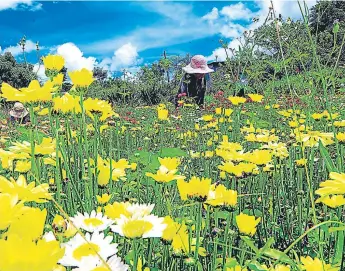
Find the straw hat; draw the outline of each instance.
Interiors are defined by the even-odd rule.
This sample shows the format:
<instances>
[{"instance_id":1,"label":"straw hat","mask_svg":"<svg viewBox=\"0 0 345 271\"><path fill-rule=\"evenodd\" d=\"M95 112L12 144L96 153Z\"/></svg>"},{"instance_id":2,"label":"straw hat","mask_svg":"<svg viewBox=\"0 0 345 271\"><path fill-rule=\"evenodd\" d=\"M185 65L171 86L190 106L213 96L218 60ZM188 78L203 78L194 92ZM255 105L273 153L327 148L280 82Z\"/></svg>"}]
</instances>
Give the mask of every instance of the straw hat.
<instances>
[{"instance_id":1,"label":"straw hat","mask_svg":"<svg viewBox=\"0 0 345 271\"><path fill-rule=\"evenodd\" d=\"M214 70L209 68L207 64L207 61L205 57L201 55L194 55L196 56L192 57L190 64L185 67L181 68L187 73L192 74L205 74L209 73L214 72Z\"/></svg>"},{"instance_id":2,"label":"straw hat","mask_svg":"<svg viewBox=\"0 0 345 271\"><path fill-rule=\"evenodd\" d=\"M23 118L29 114L29 112L27 111L22 103L16 102L13 107L10 111L9 113L12 117L19 118Z\"/></svg>"}]
</instances>

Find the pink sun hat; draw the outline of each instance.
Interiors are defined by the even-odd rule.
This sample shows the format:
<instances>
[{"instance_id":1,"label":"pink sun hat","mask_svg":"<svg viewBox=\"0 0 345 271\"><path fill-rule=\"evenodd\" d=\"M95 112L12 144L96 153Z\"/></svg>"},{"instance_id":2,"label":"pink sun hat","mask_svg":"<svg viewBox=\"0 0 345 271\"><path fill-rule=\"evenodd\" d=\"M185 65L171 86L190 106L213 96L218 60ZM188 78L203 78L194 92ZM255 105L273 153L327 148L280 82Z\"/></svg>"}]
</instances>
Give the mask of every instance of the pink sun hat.
<instances>
[{"instance_id":1,"label":"pink sun hat","mask_svg":"<svg viewBox=\"0 0 345 271\"><path fill-rule=\"evenodd\" d=\"M209 68L207 64L207 61L205 57L201 55L196 55L192 57L190 64L185 67L181 68L187 73L192 74L205 74L209 73L214 72L214 70Z\"/></svg>"}]
</instances>

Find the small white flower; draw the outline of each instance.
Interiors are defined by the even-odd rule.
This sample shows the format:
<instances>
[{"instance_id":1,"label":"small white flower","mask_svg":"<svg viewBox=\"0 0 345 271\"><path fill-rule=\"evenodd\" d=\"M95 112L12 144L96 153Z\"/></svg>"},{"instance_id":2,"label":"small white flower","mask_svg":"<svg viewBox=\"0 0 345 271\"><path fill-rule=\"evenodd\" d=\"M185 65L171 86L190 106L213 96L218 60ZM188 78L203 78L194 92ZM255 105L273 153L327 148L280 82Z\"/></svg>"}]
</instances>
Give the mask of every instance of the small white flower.
<instances>
[{"instance_id":1,"label":"small white flower","mask_svg":"<svg viewBox=\"0 0 345 271\"><path fill-rule=\"evenodd\" d=\"M54 241L56 240L54 233L51 231L46 233L45 233L42 238L43 239L47 242Z\"/></svg>"},{"instance_id":2,"label":"small white flower","mask_svg":"<svg viewBox=\"0 0 345 271\"><path fill-rule=\"evenodd\" d=\"M97 213L94 209L89 216L86 212L83 216L83 214L79 213L74 217L71 218L71 220L77 228L82 229L89 232L98 232L103 231L108 228L112 223L113 225L113 220L109 219L107 216L103 216L102 213Z\"/></svg>"},{"instance_id":3,"label":"small white flower","mask_svg":"<svg viewBox=\"0 0 345 271\"><path fill-rule=\"evenodd\" d=\"M107 266L100 260L97 262L93 261L92 259L88 259L82 260L82 262L79 268L73 269L73 271L123 271L127 271L129 267L128 265L124 264L118 256L114 255L106 262Z\"/></svg>"},{"instance_id":4,"label":"small white flower","mask_svg":"<svg viewBox=\"0 0 345 271\"><path fill-rule=\"evenodd\" d=\"M91 237L90 233L86 233L85 240L78 232L69 242L61 244L65 249L65 253L62 259L60 259L59 263L67 267L68 266L80 267L83 261L93 262L96 266L99 260L99 256L105 260L117 253L117 244L113 243L112 245L113 236L107 236L105 237L103 233L94 232Z\"/></svg>"},{"instance_id":5,"label":"small white flower","mask_svg":"<svg viewBox=\"0 0 345 271\"><path fill-rule=\"evenodd\" d=\"M127 211L131 214L132 218L137 218L146 216L150 215L155 205L153 204L139 204L135 203L137 204L132 204L127 207Z\"/></svg>"}]
</instances>

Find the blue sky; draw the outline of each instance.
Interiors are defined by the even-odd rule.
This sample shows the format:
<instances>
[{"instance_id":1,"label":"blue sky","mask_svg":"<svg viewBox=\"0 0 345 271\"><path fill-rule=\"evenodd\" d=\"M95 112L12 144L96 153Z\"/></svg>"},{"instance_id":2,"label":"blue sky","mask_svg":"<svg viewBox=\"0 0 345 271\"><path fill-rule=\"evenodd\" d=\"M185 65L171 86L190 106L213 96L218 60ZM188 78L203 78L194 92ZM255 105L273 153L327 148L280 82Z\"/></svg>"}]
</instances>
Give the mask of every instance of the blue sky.
<instances>
[{"instance_id":1,"label":"blue sky","mask_svg":"<svg viewBox=\"0 0 345 271\"><path fill-rule=\"evenodd\" d=\"M68 69L90 68L99 65L112 71L117 71L125 68L135 70L138 66L151 63L159 59L164 49L169 55L204 54L209 60L214 59L216 55L222 59L225 55L224 49L219 48L219 38L228 41L231 47L237 47L239 43L237 39L246 28L254 29L264 20L270 4L270 0L238 1L192 1L188 2L166 1L129 1L125 2L113 1L53 1L11 0L0 0L0 42L1 52L10 51L21 61L20 49L16 44L25 35L28 41L27 46L28 58L30 62L37 63L35 44L38 40L41 47L41 54L56 53L63 55L67 61ZM275 0L275 9L279 12L295 18L299 17L297 6L291 1ZM259 23L253 25L252 20L254 16L260 19ZM311 0L310 5L316 2Z\"/></svg>"}]
</instances>

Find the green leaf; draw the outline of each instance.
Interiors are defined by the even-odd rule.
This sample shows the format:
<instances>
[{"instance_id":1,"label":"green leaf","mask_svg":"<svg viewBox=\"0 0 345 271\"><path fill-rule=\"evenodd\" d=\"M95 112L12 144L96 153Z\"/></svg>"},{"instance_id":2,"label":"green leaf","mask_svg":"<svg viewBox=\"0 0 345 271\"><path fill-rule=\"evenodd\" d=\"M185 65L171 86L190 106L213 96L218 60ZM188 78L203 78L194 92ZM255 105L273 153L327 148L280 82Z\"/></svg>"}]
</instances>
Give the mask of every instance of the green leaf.
<instances>
[{"instance_id":1,"label":"green leaf","mask_svg":"<svg viewBox=\"0 0 345 271\"><path fill-rule=\"evenodd\" d=\"M341 262L344 250L344 234L345 226L341 227L343 228L342 231L338 234L337 239L336 252L334 258L334 262Z\"/></svg>"},{"instance_id":2,"label":"green leaf","mask_svg":"<svg viewBox=\"0 0 345 271\"><path fill-rule=\"evenodd\" d=\"M339 231L345 231L345 226L341 226L337 227L331 227L329 228L329 232L332 233Z\"/></svg>"},{"instance_id":3,"label":"green leaf","mask_svg":"<svg viewBox=\"0 0 345 271\"><path fill-rule=\"evenodd\" d=\"M260 252L259 251L259 249L255 246L254 242L248 237L246 236L240 236L243 241L256 253Z\"/></svg>"},{"instance_id":4,"label":"green leaf","mask_svg":"<svg viewBox=\"0 0 345 271\"><path fill-rule=\"evenodd\" d=\"M162 157L183 157L187 156L187 153L179 148L162 148L160 152L159 151L159 156Z\"/></svg>"},{"instance_id":5,"label":"green leaf","mask_svg":"<svg viewBox=\"0 0 345 271\"><path fill-rule=\"evenodd\" d=\"M289 258L286 254L278 250L269 248L270 249L266 249L263 254L273 259L278 260L285 263L292 264L293 262L293 260Z\"/></svg>"},{"instance_id":6,"label":"green leaf","mask_svg":"<svg viewBox=\"0 0 345 271\"><path fill-rule=\"evenodd\" d=\"M333 27L333 33L336 34L339 32L339 31L340 26L339 23L335 23Z\"/></svg>"},{"instance_id":7,"label":"green leaf","mask_svg":"<svg viewBox=\"0 0 345 271\"><path fill-rule=\"evenodd\" d=\"M256 262L252 262L248 264L248 268L249 266L250 270L255 271L266 271L268 270L260 265L262 264L259 264L259 263L255 261Z\"/></svg>"},{"instance_id":8,"label":"green leaf","mask_svg":"<svg viewBox=\"0 0 345 271\"><path fill-rule=\"evenodd\" d=\"M323 145L321 141L319 141L319 147L321 155L324 159L326 164L326 166L329 172L338 172L338 171L333 162L330 156L328 151Z\"/></svg>"}]
</instances>

